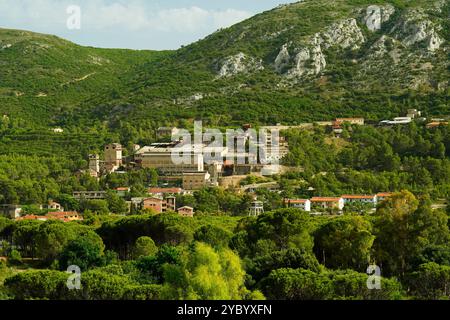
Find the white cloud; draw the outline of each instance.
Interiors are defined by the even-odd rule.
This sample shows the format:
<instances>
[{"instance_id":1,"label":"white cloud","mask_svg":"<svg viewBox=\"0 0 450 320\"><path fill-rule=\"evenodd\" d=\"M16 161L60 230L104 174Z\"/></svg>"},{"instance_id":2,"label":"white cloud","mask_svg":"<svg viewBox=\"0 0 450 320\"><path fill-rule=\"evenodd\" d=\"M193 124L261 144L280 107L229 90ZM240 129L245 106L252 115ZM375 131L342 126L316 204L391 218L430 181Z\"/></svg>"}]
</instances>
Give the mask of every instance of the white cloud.
<instances>
[{"instance_id":1,"label":"white cloud","mask_svg":"<svg viewBox=\"0 0 450 320\"><path fill-rule=\"evenodd\" d=\"M0 0L0 27L21 29L57 35L82 45L105 47L115 47L139 49L175 49L204 37L220 28L224 28L250 17L253 13L243 10L228 8L214 10L195 6L169 6L166 2L163 7L158 7L155 1L139 0ZM79 5L81 9L81 30L68 30L67 23L69 16L66 11L70 5Z\"/></svg>"},{"instance_id":2,"label":"white cloud","mask_svg":"<svg viewBox=\"0 0 450 320\"><path fill-rule=\"evenodd\" d=\"M60 29L64 27L67 17L66 8L70 5L79 3L82 11L82 28L94 31L115 28L125 29L134 31L138 30L175 32L186 33L200 31L205 29L227 27L251 16L250 12L235 9L215 10L207 10L194 6L186 8L154 9L144 2L139 0L123 2L118 0L111 3L104 0L85 1L49 0L0 0L0 18L2 25L9 26L24 25L24 28L35 26L41 28L45 26Z\"/></svg>"}]
</instances>

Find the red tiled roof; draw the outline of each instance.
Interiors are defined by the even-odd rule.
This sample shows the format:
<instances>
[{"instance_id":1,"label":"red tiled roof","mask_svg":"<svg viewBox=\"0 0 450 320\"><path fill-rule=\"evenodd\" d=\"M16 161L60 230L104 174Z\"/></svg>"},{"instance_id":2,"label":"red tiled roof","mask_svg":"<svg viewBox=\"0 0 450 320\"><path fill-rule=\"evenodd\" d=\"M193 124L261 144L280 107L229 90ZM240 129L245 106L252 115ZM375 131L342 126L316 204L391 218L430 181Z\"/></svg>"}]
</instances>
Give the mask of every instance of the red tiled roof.
<instances>
[{"instance_id":1,"label":"red tiled roof","mask_svg":"<svg viewBox=\"0 0 450 320\"><path fill-rule=\"evenodd\" d=\"M80 214L77 212L51 212L47 214L47 216L62 217L78 215Z\"/></svg>"},{"instance_id":2,"label":"red tiled roof","mask_svg":"<svg viewBox=\"0 0 450 320\"><path fill-rule=\"evenodd\" d=\"M26 220L34 220L43 219L47 219L47 218L43 216L31 215L25 215L27 216L20 217L16 219L17 221Z\"/></svg>"},{"instance_id":3,"label":"red tiled roof","mask_svg":"<svg viewBox=\"0 0 450 320\"><path fill-rule=\"evenodd\" d=\"M161 193L165 194L169 193L178 194L182 192L182 189L180 188L150 188L148 191L148 193L153 194L157 194Z\"/></svg>"},{"instance_id":4,"label":"red tiled roof","mask_svg":"<svg viewBox=\"0 0 450 320\"><path fill-rule=\"evenodd\" d=\"M342 198L347 199L372 199L376 196L374 195L343 195Z\"/></svg>"},{"instance_id":5,"label":"red tiled roof","mask_svg":"<svg viewBox=\"0 0 450 320\"><path fill-rule=\"evenodd\" d=\"M305 203L310 200L304 199L287 199L286 198L285 203Z\"/></svg>"},{"instance_id":6,"label":"red tiled roof","mask_svg":"<svg viewBox=\"0 0 450 320\"><path fill-rule=\"evenodd\" d=\"M393 193L379 193L378 192L377 197L389 197L393 195Z\"/></svg>"},{"instance_id":7,"label":"red tiled roof","mask_svg":"<svg viewBox=\"0 0 450 320\"><path fill-rule=\"evenodd\" d=\"M330 197L314 197L309 201L314 202L339 202L341 199L342 198Z\"/></svg>"},{"instance_id":8,"label":"red tiled roof","mask_svg":"<svg viewBox=\"0 0 450 320\"><path fill-rule=\"evenodd\" d=\"M442 125L443 126L445 126L449 124L448 122L432 122L427 124L427 128L433 128L438 127Z\"/></svg>"},{"instance_id":9,"label":"red tiled roof","mask_svg":"<svg viewBox=\"0 0 450 320\"><path fill-rule=\"evenodd\" d=\"M129 188L127 187L120 187L115 189L117 191L129 191Z\"/></svg>"}]
</instances>

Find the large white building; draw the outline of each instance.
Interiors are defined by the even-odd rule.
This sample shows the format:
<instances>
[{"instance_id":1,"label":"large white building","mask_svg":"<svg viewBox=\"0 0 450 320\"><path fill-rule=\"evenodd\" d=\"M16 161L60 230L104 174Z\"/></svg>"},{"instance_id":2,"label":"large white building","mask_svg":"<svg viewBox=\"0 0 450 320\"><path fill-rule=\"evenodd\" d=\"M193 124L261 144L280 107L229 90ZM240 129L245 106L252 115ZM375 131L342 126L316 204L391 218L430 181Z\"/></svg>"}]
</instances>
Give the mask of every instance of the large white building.
<instances>
[{"instance_id":1,"label":"large white building","mask_svg":"<svg viewBox=\"0 0 450 320\"><path fill-rule=\"evenodd\" d=\"M176 148L179 142L173 142L171 143L158 143L143 147L136 152L134 156L135 161L141 168L151 168L156 169L166 174L181 174L185 172L204 172L204 161L203 154L195 152L194 148L183 150Z\"/></svg>"}]
</instances>

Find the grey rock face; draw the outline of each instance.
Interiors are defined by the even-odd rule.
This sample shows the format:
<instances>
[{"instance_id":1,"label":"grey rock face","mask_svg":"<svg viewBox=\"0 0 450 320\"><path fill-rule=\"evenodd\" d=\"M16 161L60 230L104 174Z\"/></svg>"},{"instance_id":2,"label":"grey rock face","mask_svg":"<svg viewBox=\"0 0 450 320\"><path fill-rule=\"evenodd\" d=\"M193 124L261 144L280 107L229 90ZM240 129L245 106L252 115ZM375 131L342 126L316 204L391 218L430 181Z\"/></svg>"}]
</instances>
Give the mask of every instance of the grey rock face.
<instances>
[{"instance_id":1,"label":"grey rock face","mask_svg":"<svg viewBox=\"0 0 450 320\"><path fill-rule=\"evenodd\" d=\"M342 49L352 48L353 49L358 49L361 44L365 42L365 38L355 19L352 18L335 23L322 33L316 34L315 41L320 43L326 49L336 46L340 47Z\"/></svg>"},{"instance_id":2,"label":"grey rock face","mask_svg":"<svg viewBox=\"0 0 450 320\"><path fill-rule=\"evenodd\" d=\"M274 62L275 70L279 73L284 74L289 78L300 78L304 76L318 75L326 68L327 64L325 55L322 51L332 47L336 47L340 49L358 49L365 42L365 38L355 19L347 19L338 22L332 25L325 30L314 35L304 46L298 47L293 47L289 44L284 44ZM289 65L294 65L290 70L285 70Z\"/></svg>"},{"instance_id":3,"label":"grey rock face","mask_svg":"<svg viewBox=\"0 0 450 320\"><path fill-rule=\"evenodd\" d=\"M394 36L402 42L405 46L409 47L421 42L425 43L428 51L433 52L439 49L444 42L436 30L437 27L428 19L428 17L421 12L415 11L411 11L406 15L404 16L391 32Z\"/></svg>"},{"instance_id":4,"label":"grey rock face","mask_svg":"<svg viewBox=\"0 0 450 320\"><path fill-rule=\"evenodd\" d=\"M367 26L370 31L376 31L382 29L382 24L389 21L391 17L395 12L395 8L391 5L382 6L374 5L370 5L366 10L365 16L362 22Z\"/></svg>"},{"instance_id":5,"label":"grey rock face","mask_svg":"<svg viewBox=\"0 0 450 320\"><path fill-rule=\"evenodd\" d=\"M264 68L261 61L257 61L255 58L248 56L241 52L233 56L228 57L222 61L218 74L218 78L229 77L242 73L246 73L259 70L263 70Z\"/></svg>"},{"instance_id":6,"label":"grey rock face","mask_svg":"<svg viewBox=\"0 0 450 320\"><path fill-rule=\"evenodd\" d=\"M275 60L274 65L275 69L278 73L282 73L285 67L289 65L291 58L291 57L288 50L288 44L285 44L281 49L278 55Z\"/></svg>"}]
</instances>

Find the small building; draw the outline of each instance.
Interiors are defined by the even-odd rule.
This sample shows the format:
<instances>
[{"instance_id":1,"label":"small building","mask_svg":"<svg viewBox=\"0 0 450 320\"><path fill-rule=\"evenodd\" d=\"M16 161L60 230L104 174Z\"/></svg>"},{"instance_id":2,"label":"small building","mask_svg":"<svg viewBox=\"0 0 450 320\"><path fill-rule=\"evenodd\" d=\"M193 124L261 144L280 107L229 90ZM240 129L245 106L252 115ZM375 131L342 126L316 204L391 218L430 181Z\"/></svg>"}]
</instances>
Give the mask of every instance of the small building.
<instances>
[{"instance_id":1,"label":"small building","mask_svg":"<svg viewBox=\"0 0 450 320\"><path fill-rule=\"evenodd\" d=\"M409 117L413 119L420 118L421 116L421 111L420 111L416 109L408 109L407 113L407 117Z\"/></svg>"},{"instance_id":2,"label":"small building","mask_svg":"<svg viewBox=\"0 0 450 320\"><path fill-rule=\"evenodd\" d=\"M403 125L409 124L412 122L412 118L408 117L398 117L391 120L384 120L379 123L380 126L386 126Z\"/></svg>"},{"instance_id":3,"label":"small building","mask_svg":"<svg viewBox=\"0 0 450 320\"><path fill-rule=\"evenodd\" d=\"M7 204L5 205L0 205L0 215L9 218L14 219L19 218L22 212L22 207L19 205Z\"/></svg>"},{"instance_id":4,"label":"small building","mask_svg":"<svg viewBox=\"0 0 450 320\"><path fill-rule=\"evenodd\" d=\"M44 216L30 215L24 215L26 216L18 217L14 220L19 221L28 221L32 220L39 221L47 221L49 220L48 217Z\"/></svg>"},{"instance_id":5,"label":"small building","mask_svg":"<svg viewBox=\"0 0 450 320\"><path fill-rule=\"evenodd\" d=\"M104 163L106 171L109 172L114 172L118 170L123 164L123 159L122 155L123 149L121 144L117 143L113 143L105 146L104 151L104 155L105 159Z\"/></svg>"},{"instance_id":6,"label":"small building","mask_svg":"<svg viewBox=\"0 0 450 320\"><path fill-rule=\"evenodd\" d=\"M194 215L194 208L187 206L186 206L179 208L177 211L180 216L187 217L193 217Z\"/></svg>"},{"instance_id":7,"label":"small building","mask_svg":"<svg viewBox=\"0 0 450 320\"><path fill-rule=\"evenodd\" d=\"M77 212L52 212L50 213L49 213L45 216L50 220L57 220L65 222L78 221L82 221L83 219L83 217Z\"/></svg>"},{"instance_id":8,"label":"small building","mask_svg":"<svg viewBox=\"0 0 450 320\"><path fill-rule=\"evenodd\" d=\"M141 209L151 209L155 211L157 213L164 213L170 211L175 211L176 205L176 198L174 197L166 197L165 199L158 197L154 196L156 197L144 198L140 204Z\"/></svg>"},{"instance_id":9,"label":"small building","mask_svg":"<svg viewBox=\"0 0 450 320\"><path fill-rule=\"evenodd\" d=\"M377 203L377 196L375 195L343 195L342 197L344 200L344 204L352 204L356 203L365 204L370 204L374 206L375 207Z\"/></svg>"},{"instance_id":10,"label":"small building","mask_svg":"<svg viewBox=\"0 0 450 320\"><path fill-rule=\"evenodd\" d=\"M341 125L345 123L348 123L352 125L358 125L362 126L365 125L365 119L363 118L337 118L335 121L336 124Z\"/></svg>"},{"instance_id":11,"label":"small building","mask_svg":"<svg viewBox=\"0 0 450 320\"><path fill-rule=\"evenodd\" d=\"M116 192L119 197L125 197L131 190L131 188L127 187L119 187L115 189Z\"/></svg>"},{"instance_id":12,"label":"small building","mask_svg":"<svg viewBox=\"0 0 450 320\"><path fill-rule=\"evenodd\" d=\"M448 122L431 122L426 125L427 130L428 129L432 129L437 128L442 126L446 126L450 123Z\"/></svg>"},{"instance_id":13,"label":"small building","mask_svg":"<svg viewBox=\"0 0 450 320\"><path fill-rule=\"evenodd\" d=\"M210 180L210 174L207 172L197 172L193 173L183 173L183 189L186 190L199 190L205 187L209 184Z\"/></svg>"},{"instance_id":14,"label":"small building","mask_svg":"<svg viewBox=\"0 0 450 320\"><path fill-rule=\"evenodd\" d=\"M46 209L51 210L56 210L63 213L64 209L61 204L58 203L53 201L50 201L46 207Z\"/></svg>"},{"instance_id":15,"label":"small building","mask_svg":"<svg viewBox=\"0 0 450 320\"><path fill-rule=\"evenodd\" d=\"M142 209L148 209L153 210L157 213L162 213L163 211L163 199L156 197L152 197L150 198L144 199L142 202Z\"/></svg>"},{"instance_id":16,"label":"small building","mask_svg":"<svg viewBox=\"0 0 450 320\"><path fill-rule=\"evenodd\" d=\"M336 209L340 211L342 211L345 205L344 200L343 198L331 197L314 197L310 200L311 202L312 207L314 207L324 209Z\"/></svg>"},{"instance_id":17,"label":"small building","mask_svg":"<svg viewBox=\"0 0 450 320\"><path fill-rule=\"evenodd\" d=\"M332 130L335 134L340 135L343 133L343 127L341 123L335 122L334 122L331 128L332 128Z\"/></svg>"},{"instance_id":18,"label":"small building","mask_svg":"<svg viewBox=\"0 0 450 320\"><path fill-rule=\"evenodd\" d=\"M150 195L159 196L163 197L167 195L179 195L183 193L183 189L179 188L150 188L149 187L148 192Z\"/></svg>"},{"instance_id":19,"label":"small building","mask_svg":"<svg viewBox=\"0 0 450 320\"><path fill-rule=\"evenodd\" d=\"M83 217L77 212L51 212L44 216L32 215L28 215L21 217L16 218L16 221L32 220L39 221L43 221L56 220L64 222L81 221L83 220Z\"/></svg>"},{"instance_id":20,"label":"small building","mask_svg":"<svg viewBox=\"0 0 450 320\"><path fill-rule=\"evenodd\" d=\"M285 205L289 208L295 208L303 210L307 212L311 212L311 201L307 199L285 199Z\"/></svg>"},{"instance_id":21,"label":"small building","mask_svg":"<svg viewBox=\"0 0 450 320\"><path fill-rule=\"evenodd\" d=\"M249 211L249 216L252 217L256 217L264 213L264 205L262 201L261 201L256 200L252 202Z\"/></svg>"},{"instance_id":22,"label":"small building","mask_svg":"<svg viewBox=\"0 0 450 320\"><path fill-rule=\"evenodd\" d=\"M91 176L95 177L99 177L100 173L100 158L98 154L90 154L89 157L89 171Z\"/></svg>"},{"instance_id":23,"label":"small building","mask_svg":"<svg viewBox=\"0 0 450 320\"><path fill-rule=\"evenodd\" d=\"M73 197L78 200L84 199L85 200L94 200L105 199L107 193L104 191L74 191L73 193Z\"/></svg>"}]
</instances>

